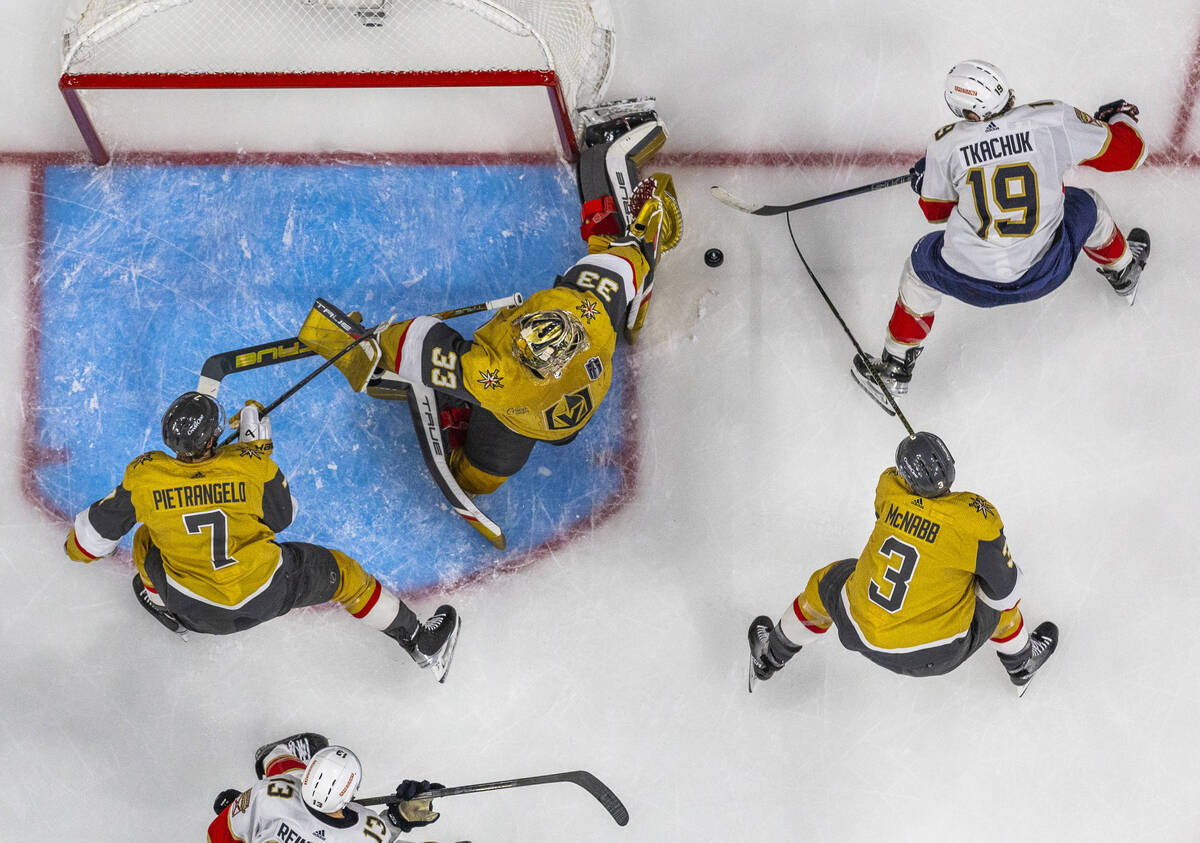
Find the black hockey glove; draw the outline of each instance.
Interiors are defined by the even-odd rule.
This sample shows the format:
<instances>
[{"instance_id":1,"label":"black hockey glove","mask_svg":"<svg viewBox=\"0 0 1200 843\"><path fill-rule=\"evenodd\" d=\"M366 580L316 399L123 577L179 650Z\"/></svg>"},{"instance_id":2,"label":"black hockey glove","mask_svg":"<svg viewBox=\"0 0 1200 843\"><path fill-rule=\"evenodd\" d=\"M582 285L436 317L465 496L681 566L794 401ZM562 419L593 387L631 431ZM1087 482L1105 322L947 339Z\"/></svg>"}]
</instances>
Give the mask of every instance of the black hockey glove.
<instances>
[{"instance_id":1,"label":"black hockey glove","mask_svg":"<svg viewBox=\"0 0 1200 843\"><path fill-rule=\"evenodd\" d=\"M909 170L910 185L913 191L919 196L922 190L924 174L926 166L926 159L923 155Z\"/></svg>"},{"instance_id":2,"label":"black hockey glove","mask_svg":"<svg viewBox=\"0 0 1200 843\"><path fill-rule=\"evenodd\" d=\"M213 805L214 814L219 814L223 811L241 795L241 791L234 789L228 789L221 792L216 798Z\"/></svg>"},{"instance_id":3,"label":"black hockey glove","mask_svg":"<svg viewBox=\"0 0 1200 843\"><path fill-rule=\"evenodd\" d=\"M1100 106L1094 114L1094 118L1099 121L1107 123L1117 114L1126 114L1136 122L1140 112L1137 106L1122 99L1117 100Z\"/></svg>"},{"instance_id":4,"label":"black hockey glove","mask_svg":"<svg viewBox=\"0 0 1200 843\"><path fill-rule=\"evenodd\" d=\"M407 833L418 827L426 826L437 820L441 814L432 810L431 803L433 797L415 798L419 793L443 789L443 785L425 780L419 781L405 779L397 786L395 794L399 802L389 803L386 814L390 822L403 832Z\"/></svg>"}]
</instances>

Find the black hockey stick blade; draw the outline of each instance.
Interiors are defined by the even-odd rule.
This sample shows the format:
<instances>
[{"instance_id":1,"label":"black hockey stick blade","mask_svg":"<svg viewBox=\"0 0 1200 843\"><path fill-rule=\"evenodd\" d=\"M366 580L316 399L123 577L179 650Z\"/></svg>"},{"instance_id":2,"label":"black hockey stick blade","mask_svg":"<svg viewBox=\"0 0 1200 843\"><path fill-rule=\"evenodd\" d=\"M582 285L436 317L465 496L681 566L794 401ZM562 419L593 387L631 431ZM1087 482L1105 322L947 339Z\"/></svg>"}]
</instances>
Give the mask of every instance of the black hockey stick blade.
<instances>
[{"instance_id":1,"label":"black hockey stick blade","mask_svg":"<svg viewBox=\"0 0 1200 843\"><path fill-rule=\"evenodd\" d=\"M315 356L316 352L308 348L295 336L242 348L217 353L207 358L202 366L197 391L216 398L221 382L228 374L247 371L288 361Z\"/></svg>"},{"instance_id":2,"label":"black hockey stick blade","mask_svg":"<svg viewBox=\"0 0 1200 843\"><path fill-rule=\"evenodd\" d=\"M896 185L909 182L909 175L905 174L865 185L786 205L770 205L759 203L753 203L735 196L721 186L713 186L710 191L717 200L728 206L749 214L765 216L776 215L802 209Z\"/></svg>"},{"instance_id":3,"label":"black hockey stick blade","mask_svg":"<svg viewBox=\"0 0 1200 843\"><path fill-rule=\"evenodd\" d=\"M629 819L628 811L613 791L592 774L582 770L446 788L417 794L414 798L435 798L544 784L565 782L575 784L581 787L600 803L619 826L627 826ZM399 801L394 793L380 796L354 800L364 806L393 804Z\"/></svg>"}]
</instances>

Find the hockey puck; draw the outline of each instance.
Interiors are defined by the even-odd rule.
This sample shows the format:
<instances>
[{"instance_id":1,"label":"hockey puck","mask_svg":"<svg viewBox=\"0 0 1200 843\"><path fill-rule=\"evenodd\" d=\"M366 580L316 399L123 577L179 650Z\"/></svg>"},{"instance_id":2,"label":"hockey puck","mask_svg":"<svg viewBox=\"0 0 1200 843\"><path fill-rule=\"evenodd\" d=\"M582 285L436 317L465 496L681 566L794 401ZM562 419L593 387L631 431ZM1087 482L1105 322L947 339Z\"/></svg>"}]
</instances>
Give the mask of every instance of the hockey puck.
<instances>
[{"instance_id":1,"label":"hockey puck","mask_svg":"<svg viewBox=\"0 0 1200 843\"><path fill-rule=\"evenodd\" d=\"M718 267L723 263L724 257L723 252L719 249L714 247L707 250L704 254L704 262L710 267Z\"/></svg>"}]
</instances>

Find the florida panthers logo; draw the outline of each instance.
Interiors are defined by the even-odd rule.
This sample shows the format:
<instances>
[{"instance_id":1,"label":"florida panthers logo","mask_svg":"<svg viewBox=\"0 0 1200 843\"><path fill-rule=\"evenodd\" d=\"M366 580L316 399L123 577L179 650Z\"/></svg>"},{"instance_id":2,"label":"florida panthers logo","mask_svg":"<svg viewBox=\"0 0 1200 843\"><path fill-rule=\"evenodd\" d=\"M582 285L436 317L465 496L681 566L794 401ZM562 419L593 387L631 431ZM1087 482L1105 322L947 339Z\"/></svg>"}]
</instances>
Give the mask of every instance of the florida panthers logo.
<instances>
[{"instance_id":1,"label":"florida panthers logo","mask_svg":"<svg viewBox=\"0 0 1200 843\"><path fill-rule=\"evenodd\" d=\"M544 419L549 430L566 430L577 426L587 419L593 408L593 402L588 388L585 387L577 391L566 395L551 407L544 411Z\"/></svg>"}]
</instances>

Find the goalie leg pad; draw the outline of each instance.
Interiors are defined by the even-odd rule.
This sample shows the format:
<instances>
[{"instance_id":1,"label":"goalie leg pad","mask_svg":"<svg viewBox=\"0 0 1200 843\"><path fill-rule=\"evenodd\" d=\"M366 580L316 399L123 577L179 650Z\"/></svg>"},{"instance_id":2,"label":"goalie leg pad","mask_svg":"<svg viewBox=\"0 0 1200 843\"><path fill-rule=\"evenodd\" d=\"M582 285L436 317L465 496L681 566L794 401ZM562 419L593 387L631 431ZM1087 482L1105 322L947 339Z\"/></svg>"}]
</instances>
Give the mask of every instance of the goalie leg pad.
<instances>
[{"instance_id":1,"label":"goalie leg pad","mask_svg":"<svg viewBox=\"0 0 1200 843\"><path fill-rule=\"evenodd\" d=\"M583 206L581 233L584 240L594 234L621 234L627 230L635 215L630 209L634 188L638 183L638 168L644 165L666 140L666 129L660 121L653 119L635 126L612 141L583 149L578 167L578 178L581 202ZM616 216L615 225L607 221L610 214Z\"/></svg>"},{"instance_id":2,"label":"goalie leg pad","mask_svg":"<svg viewBox=\"0 0 1200 843\"><path fill-rule=\"evenodd\" d=\"M306 318L298 335L303 344L328 360L340 353L357 338L333 321L321 305L326 304L319 299ZM354 391L363 392L381 357L381 350L376 339L367 339L359 343L355 348L338 359L334 365L346 378Z\"/></svg>"}]
</instances>

